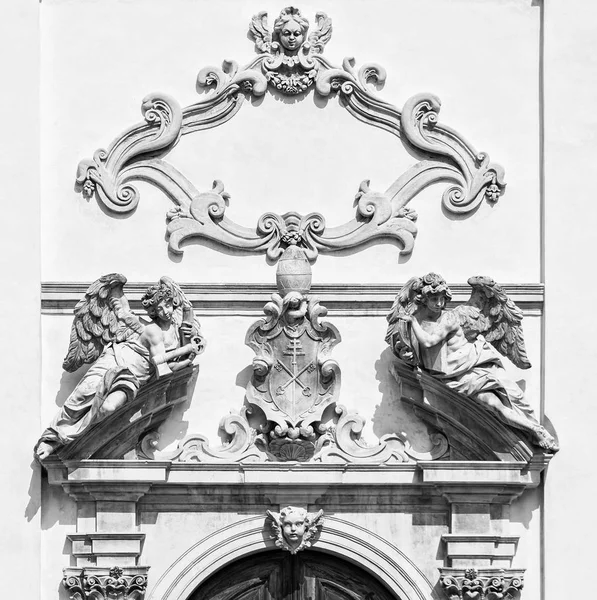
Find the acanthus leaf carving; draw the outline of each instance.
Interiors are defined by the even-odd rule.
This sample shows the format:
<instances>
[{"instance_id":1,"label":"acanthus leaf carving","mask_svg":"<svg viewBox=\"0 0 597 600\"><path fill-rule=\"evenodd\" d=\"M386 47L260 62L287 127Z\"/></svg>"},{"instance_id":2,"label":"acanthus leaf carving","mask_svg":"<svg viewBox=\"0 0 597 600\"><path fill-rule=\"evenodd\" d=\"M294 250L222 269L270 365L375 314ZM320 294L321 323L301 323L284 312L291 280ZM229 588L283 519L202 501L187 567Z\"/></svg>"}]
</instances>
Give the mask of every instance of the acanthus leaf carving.
<instances>
[{"instance_id":1,"label":"acanthus leaf carving","mask_svg":"<svg viewBox=\"0 0 597 600\"><path fill-rule=\"evenodd\" d=\"M448 600L461 600L465 599L484 600L520 600L524 582L523 576L510 570L500 570L496 573L490 572L495 570L478 569L473 568L463 569L452 569L440 569L440 584Z\"/></svg>"},{"instance_id":2,"label":"acanthus leaf carving","mask_svg":"<svg viewBox=\"0 0 597 600\"><path fill-rule=\"evenodd\" d=\"M475 210L485 198L490 203L496 202L505 190L503 167L490 162L488 154L477 152L462 136L437 121L441 102L432 94L417 94L407 101L402 110L378 98L372 90L373 85L382 87L387 74L381 65L367 63L356 69L354 58L346 58L340 67L333 67L322 54L332 32L331 19L324 13L316 13L316 27L308 33L310 25L297 8L289 7L282 11L270 33L265 11L254 16L249 28L260 54L242 68L235 61L224 61L221 68L207 67L198 72L197 85L211 89L200 101L182 110L175 100L165 95L152 94L143 101L142 109L146 122L130 129L114 141L107 150L98 150L92 160L81 161L77 173L77 184L85 196L93 195L113 213L131 213L139 203L139 192L132 182L146 181L160 188L175 204L168 214L169 249L180 254L183 241L205 238L237 251L266 254L269 261L277 260L288 243L286 234L300 232L301 238L297 243L306 251L312 263L320 253L331 253L364 246L374 240L392 241L400 245L402 255L412 251L416 234L416 213L406 205L423 189L434 183L449 183L442 196L443 206L452 213L465 214ZM324 216L316 212L309 215L264 213L256 228L237 225L225 216L227 197L213 198L219 191L200 193L183 174L156 155L168 153L183 135L222 125L238 112L246 96L261 97L269 87L288 95L304 94L312 88L322 97L339 94L343 107L364 123L380 128L400 138L408 151L421 160L397 178L383 194L369 192L368 183L362 184L355 218L340 227L326 228ZM289 219L305 222L295 229Z\"/></svg>"},{"instance_id":3,"label":"acanthus leaf carving","mask_svg":"<svg viewBox=\"0 0 597 600\"><path fill-rule=\"evenodd\" d=\"M70 600L144 600L147 584L147 567L120 567L116 566L111 568L92 567L80 569L74 568L64 569L63 584L69 594Z\"/></svg>"}]
</instances>

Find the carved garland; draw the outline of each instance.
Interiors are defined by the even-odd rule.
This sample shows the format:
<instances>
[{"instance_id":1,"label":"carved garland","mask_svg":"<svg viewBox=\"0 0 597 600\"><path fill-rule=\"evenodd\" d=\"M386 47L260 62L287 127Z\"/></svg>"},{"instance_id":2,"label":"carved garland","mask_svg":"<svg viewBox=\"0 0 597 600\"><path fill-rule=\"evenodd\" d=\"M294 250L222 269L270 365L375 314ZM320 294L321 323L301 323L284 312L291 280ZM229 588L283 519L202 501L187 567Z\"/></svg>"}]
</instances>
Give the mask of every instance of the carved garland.
<instances>
[{"instance_id":1,"label":"carved garland","mask_svg":"<svg viewBox=\"0 0 597 600\"><path fill-rule=\"evenodd\" d=\"M146 121L126 131L106 149L97 150L92 160L81 160L77 172L77 185L84 195L94 195L109 210L120 214L133 212L141 195L132 182L146 181L161 189L175 205L167 214L168 245L172 252L182 254L182 243L192 239L204 238L238 251L266 254L269 260L276 261L288 245L303 247L311 263L315 261L319 252L330 253L361 246L374 240L394 241L400 245L402 255L413 251L417 215L407 204L422 190L433 183L444 182L449 184L442 197L443 206L452 213L467 214L476 209L485 198L494 203L505 190L503 167L490 162L487 154L477 151L459 134L438 122L441 101L433 94L418 94L407 100L402 110L378 98L369 84L383 85L387 74L381 65L370 63L356 69L352 58L345 58L341 67L332 66L321 54L332 33L331 20L323 13L316 13L316 28L307 35L308 23L296 8L285 8L269 33L264 11L254 16L250 28L259 56L240 69L235 61L224 61L222 68L208 67L199 71L197 86L214 88L205 98L183 109L176 100L166 95L154 93L144 98L141 109ZM367 180L362 182L356 197L356 215L343 226L328 228L323 214L264 213L254 228L237 225L224 215L230 199L221 182L215 181L212 191L200 192L174 167L159 157L168 153L184 135L222 125L237 113L246 98L263 96L269 87L285 95L306 94L312 88L323 98L338 93L342 105L352 115L366 124L381 128L399 137L406 149L422 159L403 174L383 193L372 191Z\"/></svg>"}]
</instances>

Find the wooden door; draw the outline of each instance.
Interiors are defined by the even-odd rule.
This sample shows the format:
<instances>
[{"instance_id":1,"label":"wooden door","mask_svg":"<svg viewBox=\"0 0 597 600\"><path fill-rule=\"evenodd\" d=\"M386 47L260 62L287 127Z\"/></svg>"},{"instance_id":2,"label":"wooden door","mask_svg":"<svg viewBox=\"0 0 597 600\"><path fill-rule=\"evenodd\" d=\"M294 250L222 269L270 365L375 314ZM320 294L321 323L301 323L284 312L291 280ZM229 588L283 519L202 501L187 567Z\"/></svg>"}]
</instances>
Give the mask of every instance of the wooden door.
<instances>
[{"instance_id":1,"label":"wooden door","mask_svg":"<svg viewBox=\"0 0 597 600\"><path fill-rule=\"evenodd\" d=\"M190 600L400 600L367 572L353 564L328 554L311 551L303 551L294 556L287 552L277 551L252 555L225 567L213 575L196 590Z\"/></svg>"}]
</instances>

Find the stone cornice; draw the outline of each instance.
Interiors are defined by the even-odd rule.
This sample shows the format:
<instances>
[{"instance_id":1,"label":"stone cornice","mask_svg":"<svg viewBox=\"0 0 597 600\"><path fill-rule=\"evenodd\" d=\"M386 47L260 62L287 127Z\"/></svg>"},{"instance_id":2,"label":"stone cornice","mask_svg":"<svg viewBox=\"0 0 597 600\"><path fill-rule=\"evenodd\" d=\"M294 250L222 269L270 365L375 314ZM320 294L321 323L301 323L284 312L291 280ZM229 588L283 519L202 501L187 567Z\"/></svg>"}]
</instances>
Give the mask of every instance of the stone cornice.
<instances>
[{"instance_id":1,"label":"stone cornice","mask_svg":"<svg viewBox=\"0 0 597 600\"><path fill-rule=\"evenodd\" d=\"M138 488L140 484L151 484L139 502L146 506L155 505L161 509L171 508L178 511L195 510L198 502L202 510L217 510L243 504L248 497L263 505L284 504L288 497L304 494L306 503L341 506L344 496L359 498L365 505L374 501L382 511L385 497L389 506L398 504L415 506L422 495L434 500L435 511L453 500L452 495L464 497L473 502L506 503L519 496L524 490L538 485L540 472L546 465L530 463L489 463L485 461L423 461L418 464L371 465L277 463L231 464L195 464L154 461L85 460L47 463L49 482L53 485L60 485L72 495L78 493L87 494L101 482L116 497Z\"/></svg>"},{"instance_id":2,"label":"stone cornice","mask_svg":"<svg viewBox=\"0 0 597 600\"><path fill-rule=\"evenodd\" d=\"M181 287L194 306L197 316L224 315L261 316L264 304L269 302L271 294L276 291L274 284L235 283L231 284L218 283L207 284L181 283ZM329 309L329 314L337 316L385 316L391 307L398 290L402 287L403 283L389 284L341 284L313 285L311 291ZM84 295L91 282L54 282L48 281L41 284L41 306L43 314L71 314L76 304ZM522 309L525 316L541 314L544 300L544 285L537 283L511 283L502 286L510 298ZM126 286L126 292L134 311L141 312L140 298L150 282L128 282ZM465 302L470 296L470 286L465 283L450 284L455 303Z\"/></svg>"}]
</instances>

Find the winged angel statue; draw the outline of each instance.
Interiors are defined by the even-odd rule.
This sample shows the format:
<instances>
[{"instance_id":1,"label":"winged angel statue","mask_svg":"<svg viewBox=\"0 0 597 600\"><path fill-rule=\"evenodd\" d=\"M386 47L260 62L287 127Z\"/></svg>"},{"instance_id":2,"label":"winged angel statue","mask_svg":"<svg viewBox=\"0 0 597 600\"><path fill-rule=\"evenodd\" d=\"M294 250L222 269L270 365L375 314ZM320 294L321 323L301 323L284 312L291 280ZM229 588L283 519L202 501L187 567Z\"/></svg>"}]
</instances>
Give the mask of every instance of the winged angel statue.
<instances>
[{"instance_id":1,"label":"winged angel statue","mask_svg":"<svg viewBox=\"0 0 597 600\"><path fill-rule=\"evenodd\" d=\"M115 411L125 403L134 399L140 389L154 374L158 378L188 366L204 348L198 321L194 319L193 307L178 285L167 277L162 277L157 285L148 287L141 301L150 319L138 318L131 310L123 289L127 280L123 275L113 273L101 277L90 286L82 300L76 305L69 346L62 368L72 373L85 364L93 363L68 398L50 425L43 433L36 447L36 455L43 460L62 445L68 444L83 434L88 427Z\"/></svg>"},{"instance_id":2,"label":"winged angel statue","mask_svg":"<svg viewBox=\"0 0 597 600\"><path fill-rule=\"evenodd\" d=\"M521 328L522 312L508 297L500 286L490 278L482 276L471 277L467 282L473 289L468 303L449 310L444 309L452 294L444 279L433 272L424 276L410 279L400 291L387 318L389 323L386 339L397 356L407 362L422 367L451 388L479 402L511 426L529 432L534 442L543 449L554 452L559 449L556 439L540 424L517 384L509 379L503 366L500 354L510 359L519 368L528 369L531 365L527 357Z\"/></svg>"}]
</instances>

